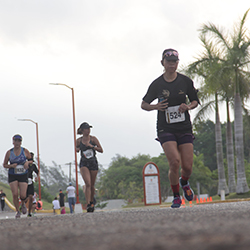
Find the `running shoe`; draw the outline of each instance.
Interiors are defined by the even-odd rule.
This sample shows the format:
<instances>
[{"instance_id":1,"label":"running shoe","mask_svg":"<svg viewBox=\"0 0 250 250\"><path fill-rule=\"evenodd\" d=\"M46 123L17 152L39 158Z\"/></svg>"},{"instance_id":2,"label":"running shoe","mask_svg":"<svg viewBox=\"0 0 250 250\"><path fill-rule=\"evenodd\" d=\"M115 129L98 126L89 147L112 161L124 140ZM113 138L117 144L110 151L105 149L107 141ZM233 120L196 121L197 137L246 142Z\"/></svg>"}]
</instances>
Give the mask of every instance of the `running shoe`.
<instances>
[{"instance_id":1,"label":"running shoe","mask_svg":"<svg viewBox=\"0 0 250 250\"><path fill-rule=\"evenodd\" d=\"M180 196L177 196L177 198L176 196L172 202L171 208L180 208L182 202Z\"/></svg>"},{"instance_id":2,"label":"running shoe","mask_svg":"<svg viewBox=\"0 0 250 250\"><path fill-rule=\"evenodd\" d=\"M20 218L21 217L21 213L22 212L18 211L15 216L15 218Z\"/></svg>"},{"instance_id":3,"label":"running shoe","mask_svg":"<svg viewBox=\"0 0 250 250\"><path fill-rule=\"evenodd\" d=\"M182 187L181 181L181 176L179 179L180 186L181 186L183 190L184 196L187 201L192 201L194 196L194 193L190 186L190 185L188 181L187 184L183 186Z\"/></svg>"},{"instance_id":4,"label":"running shoe","mask_svg":"<svg viewBox=\"0 0 250 250\"><path fill-rule=\"evenodd\" d=\"M27 209L25 204L23 204L21 210L23 214L26 214L27 213Z\"/></svg>"},{"instance_id":5,"label":"running shoe","mask_svg":"<svg viewBox=\"0 0 250 250\"><path fill-rule=\"evenodd\" d=\"M95 207L93 203L91 203L91 212L94 212Z\"/></svg>"},{"instance_id":6,"label":"running shoe","mask_svg":"<svg viewBox=\"0 0 250 250\"><path fill-rule=\"evenodd\" d=\"M28 214L27 217L32 217L32 215L30 214Z\"/></svg>"},{"instance_id":7,"label":"running shoe","mask_svg":"<svg viewBox=\"0 0 250 250\"><path fill-rule=\"evenodd\" d=\"M88 204L87 207L86 211L87 209L87 212L92 212L91 209L91 204Z\"/></svg>"},{"instance_id":8,"label":"running shoe","mask_svg":"<svg viewBox=\"0 0 250 250\"><path fill-rule=\"evenodd\" d=\"M87 205L87 212L94 212L94 205L95 204L91 203Z\"/></svg>"}]
</instances>

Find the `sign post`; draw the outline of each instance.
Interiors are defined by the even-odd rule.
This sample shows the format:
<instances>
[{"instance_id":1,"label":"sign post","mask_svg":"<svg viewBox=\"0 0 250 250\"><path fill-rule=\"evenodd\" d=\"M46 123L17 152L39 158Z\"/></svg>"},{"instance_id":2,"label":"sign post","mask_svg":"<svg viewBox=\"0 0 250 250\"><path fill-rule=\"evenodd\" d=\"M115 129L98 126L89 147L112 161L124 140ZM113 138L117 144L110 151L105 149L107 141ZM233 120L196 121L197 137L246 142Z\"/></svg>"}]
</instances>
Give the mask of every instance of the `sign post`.
<instances>
[{"instance_id":1,"label":"sign post","mask_svg":"<svg viewBox=\"0 0 250 250\"><path fill-rule=\"evenodd\" d=\"M160 205L161 203L160 181L160 178L158 166L155 163L151 162L147 162L143 168L143 176L144 196L144 204L147 205Z\"/></svg>"}]
</instances>

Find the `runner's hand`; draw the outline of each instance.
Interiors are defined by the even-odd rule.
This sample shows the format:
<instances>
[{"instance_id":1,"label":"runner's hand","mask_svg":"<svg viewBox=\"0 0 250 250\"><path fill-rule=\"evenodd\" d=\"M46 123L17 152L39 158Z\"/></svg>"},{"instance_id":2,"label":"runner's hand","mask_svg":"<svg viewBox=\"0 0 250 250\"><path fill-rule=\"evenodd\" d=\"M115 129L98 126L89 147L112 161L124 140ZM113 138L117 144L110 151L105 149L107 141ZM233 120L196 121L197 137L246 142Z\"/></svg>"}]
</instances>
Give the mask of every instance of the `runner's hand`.
<instances>
[{"instance_id":1,"label":"runner's hand","mask_svg":"<svg viewBox=\"0 0 250 250\"><path fill-rule=\"evenodd\" d=\"M183 113L188 110L189 110L188 104L187 106L185 103L182 103L179 108L179 112L182 113Z\"/></svg>"},{"instance_id":2,"label":"runner's hand","mask_svg":"<svg viewBox=\"0 0 250 250\"><path fill-rule=\"evenodd\" d=\"M19 164L16 163L13 163L12 165L11 163L11 168L17 168L15 167Z\"/></svg>"},{"instance_id":3,"label":"runner's hand","mask_svg":"<svg viewBox=\"0 0 250 250\"><path fill-rule=\"evenodd\" d=\"M167 101L169 100L166 99L162 101L157 103L157 110L161 111L165 111L168 107L168 102Z\"/></svg>"},{"instance_id":4,"label":"runner's hand","mask_svg":"<svg viewBox=\"0 0 250 250\"><path fill-rule=\"evenodd\" d=\"M28 170L27 169L29 168L29 164L32 164L34 162L32 161L26 161L24 164L24 169Z\"/></svg>"}]
</instances>

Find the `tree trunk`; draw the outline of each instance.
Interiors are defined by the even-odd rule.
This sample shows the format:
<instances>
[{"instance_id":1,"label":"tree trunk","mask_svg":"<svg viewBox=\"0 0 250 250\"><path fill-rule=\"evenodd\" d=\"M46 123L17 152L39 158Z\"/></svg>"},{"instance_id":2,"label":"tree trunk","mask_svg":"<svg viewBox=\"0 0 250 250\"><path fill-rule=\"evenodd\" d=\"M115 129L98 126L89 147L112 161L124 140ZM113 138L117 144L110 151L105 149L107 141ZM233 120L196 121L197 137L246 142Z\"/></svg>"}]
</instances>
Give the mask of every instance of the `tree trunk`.
<instances>
[{"instance_id":1,"label":"tree trunk","mask_svg":"<svg viewBox=\"0 0 250 250\"><path fill-rule=\"evenodd\" d=\"M249 190L245 174L244 159L244 152L243 131L243 125L242 106L241 99L239 93L235 93L235 102L234 100L235 107L234 114L235 118L234 122L235 140L236 159L237 177L237 181L236 192L237 194L244 193L248 192Z\"/></svg>"},{"instance_id":2,"label":"tree trunk","mask_svg":"<svg viewBox=\"0 0 250 250\"><path fill-rule=\"evenodd\" d=\"M233 193L236 192L235 172L235 169L234 164L235 166L234 159L234 151L233 142L232 127L230 118L229 107L229 103L228 100L226 104L227 106L227 119L226 136L226 140L227 156L228 174L228 181L229 193Z\"/></svg>"},{"instance_id":3,"label":"tree trunk","mask_svg":"<svg viewBox=\"0 0 250 250\"><path fill-rule=\"evenodd\" d=\"M223 152L222 143L221 126L218 109L218 104L216 100L216 117L215 130L216 148L217 161L218 177L218 194L219 196L221 194L221 190L224 190L226 195L230 194L229 193L228 187L226 182L224 166L223 161Z\"/></svg>"}]
</instances>

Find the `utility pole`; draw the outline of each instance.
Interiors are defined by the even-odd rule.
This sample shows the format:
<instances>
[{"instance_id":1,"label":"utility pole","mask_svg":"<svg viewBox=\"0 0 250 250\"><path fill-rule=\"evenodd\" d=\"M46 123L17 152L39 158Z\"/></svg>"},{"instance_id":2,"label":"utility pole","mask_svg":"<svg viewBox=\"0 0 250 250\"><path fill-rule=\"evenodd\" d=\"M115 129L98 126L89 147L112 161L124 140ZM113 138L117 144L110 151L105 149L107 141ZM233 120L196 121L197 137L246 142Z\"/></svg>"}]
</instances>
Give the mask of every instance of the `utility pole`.
<instances>
[{"instance_id":1,"label":"utility pole","mask_svg":"<svg viewBox=\"0 0 250 250\"><path fill-rule=\"evenodd\" d=\"M71 161L69 164L69 182L71 182Z\"/></svg>"},{"instance_id":2,"label":"utility pole","mask_svg":"<svg viewBox=\"0 0 250 250\"><path fill-rule=\"evenodd\" d=\"M69 165L69 182L71 182L71 164L73 163L69 162L71 163L67 163L64 165Z\"/></svg>"}]
</instances>

